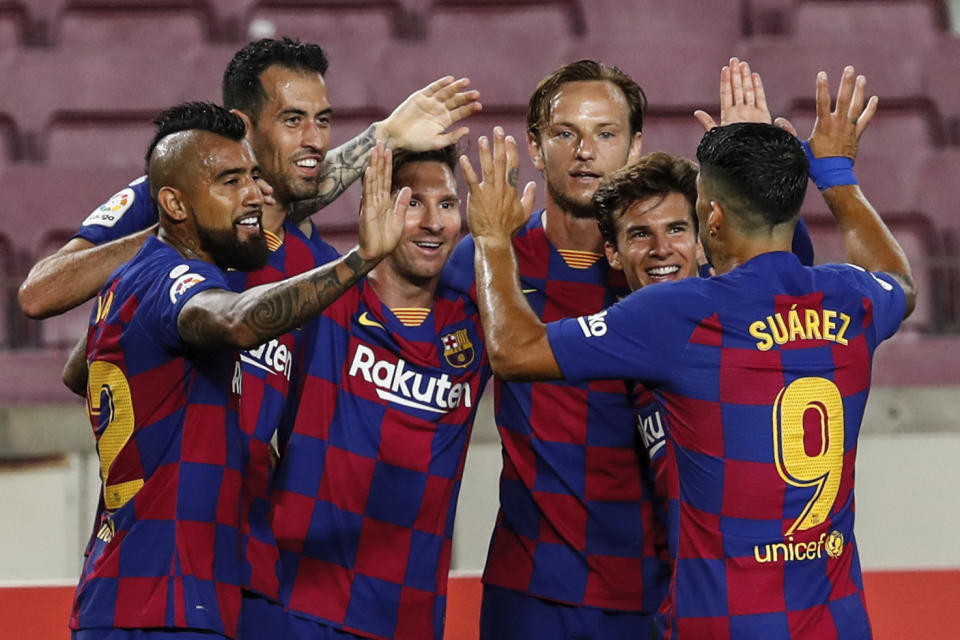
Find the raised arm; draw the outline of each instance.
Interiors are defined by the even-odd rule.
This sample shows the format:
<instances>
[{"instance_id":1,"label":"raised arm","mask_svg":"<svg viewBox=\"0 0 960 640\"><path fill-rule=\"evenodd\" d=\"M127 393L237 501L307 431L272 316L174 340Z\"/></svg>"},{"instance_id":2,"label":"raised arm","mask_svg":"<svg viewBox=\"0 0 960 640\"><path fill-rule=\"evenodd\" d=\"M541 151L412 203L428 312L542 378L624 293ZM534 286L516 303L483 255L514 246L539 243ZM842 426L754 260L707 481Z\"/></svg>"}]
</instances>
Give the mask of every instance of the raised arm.
<instances>
[{"instance_id":1,"label":"raised arm","mask_svg":"<svg viewBox=\"0 0 960 640\"><path fill-rule=\"evenodd\" d=\"M102 287L111 273L134 256L149 236L156 232L156 224L132 235L96 246L84 238L73 238L55 253L40 260L32 268L18 289L18 300L22 310L30 318L41 319L63 313L91 299Z\"/></svg>"},{"instance_id":2,"label":"raised arm","mask_svg":"<svg viewBox=\"0 0 960 640\"><path fill-rule=\"evenodd\" d=\"M522 199L517 192L518 156L515 141L498 127L494 130L492 151L487 137L480 137L479 148L482 182L477 176L468 158L461 155L460 162L469 189L468 206L468 221L475 244L476 288L489 358L495 373L506 380L535 380L562 379L562 374L549 344L546 328L529 305L521 291L518 266L512 243L512 235L525 224L531 213L534 197L534 183L527 184Z\"/></svg>"},{"instance_id":3,"label":"raised arm","mask_svg":"<svg viewBox=\"0 0 960 640\"><path fill-rule=\"evenodd\" d=\"M877 96L865 99L866 77L856 74L852 66L846 66L842 75L835 106L832 110L827 74L822 71L818 73L816 84L816 106L817 116L808 143L808 157L811 162L811 177L821 190L842 234L847 260L868 270L888 273L900 282L906 295L905 317L912 313L916 303L916 291L909 262L899 244L856 183L852 169L857 153L860 138L876 111L878 102ZM796 135L796 131L788 121L779 118L776 123Z\"/></svg>"},{"instance_id":4,"label":"raised arm","mask_svg":"<svg viewBox=\"0 0 960 640\"><path fill-rule=\"evenodd\" d=\"M411 197L409 188L401 189L394 204L390 196L392 165L391 151L384 149L382 143L376 146L370 158L370 164L364 175L358 246L346 254L343 258L281 282L256 287L239 294L223 290L210 290L199 293L185 304L177 319L178 329L182 338L187 344L199 348L234 348L247 349L290 331L321 312L371 270L396 247L402 234L405 214Z\"/></svg>"},{"instance_id":5,"label":"raised arm","mask_svg":"<svg viewBox=\"0 0 960 640\"><path fill-rule=\"evenodd\" d=\"M453 125L481 109L478 91L468 90L469 78L456 80L451 76L446 76L411 94L386 119L374 123L358 136L328 153L325 157L319 195L313 199L296 202L287 215L297 223L331 203L361 175L371 152L378 141L383 142L388 149L403 149L413 151L422 151L440 148L455 143L470 131L467 127L460 127L452 131L446 131Z\"/></svg>"}]
</instances>

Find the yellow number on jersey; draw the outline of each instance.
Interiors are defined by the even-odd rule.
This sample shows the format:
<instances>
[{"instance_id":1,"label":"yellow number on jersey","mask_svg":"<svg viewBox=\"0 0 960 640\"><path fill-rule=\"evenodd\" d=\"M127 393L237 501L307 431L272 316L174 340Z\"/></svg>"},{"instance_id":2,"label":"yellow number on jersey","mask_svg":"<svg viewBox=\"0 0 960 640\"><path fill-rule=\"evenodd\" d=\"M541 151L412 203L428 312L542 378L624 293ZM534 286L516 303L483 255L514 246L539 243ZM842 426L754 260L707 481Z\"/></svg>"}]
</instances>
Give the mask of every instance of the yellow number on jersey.
<instances>
[{"instance_id":1,"label":"yellow number on jersey","mask_svg":"<svg viewBox=\"0 0 960 640\"><path fill-rule=\"evenodd\" d=\"M128 382L122 370L111 362L95 361L90 364L88 382L88 397L89 411L92 416L99 416L106 412L108 422L99 439L97 446L99 455L105 505L107 509L112 511L121 507L137 493L144 484L143 478L110 484L109 476L110 468L118 455L127 443L134 430L135 420L131 394Z\"/></svg>"},{"instance_id":2,"label":"yellow number on jersey","mask_svg":"<svg viewBox=\"0 0 960 640\"><path fill-rule=\"evenodd\" d=\"M797 530L805 530L821 524L829 515L838 493L842 475L844 447L844 414L842 398L838 388L832 381L818 377L798 378L779 392L773 408L773 438L775 459L779 475L790 485L798 487L816 487L813 496L786 534L790 535ZM804 443L804 416L811 410L819 420L820 449L813 455L808 455Z\"/></svg>"}]
</instances>

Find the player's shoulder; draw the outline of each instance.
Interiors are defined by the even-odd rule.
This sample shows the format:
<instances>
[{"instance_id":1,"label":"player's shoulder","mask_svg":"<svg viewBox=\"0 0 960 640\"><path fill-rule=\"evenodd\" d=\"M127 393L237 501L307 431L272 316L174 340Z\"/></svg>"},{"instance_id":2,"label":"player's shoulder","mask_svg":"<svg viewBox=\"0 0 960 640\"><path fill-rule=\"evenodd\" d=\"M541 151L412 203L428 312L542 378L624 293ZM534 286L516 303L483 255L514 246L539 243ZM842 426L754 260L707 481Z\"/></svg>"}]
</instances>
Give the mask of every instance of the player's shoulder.
<instances>
[{"instance_id":1,"label":"player's shoulder","mask_svg":"<svg viewBox=\"0 0 960 640\"><path fill-rule=\"evenodd\" d=\"M898 290L902 290L902 286L893 275L881 272L872 272L858 265L850 263L830 263L807 268L812 269L816 279L825 284L833 282L837 284L842 283L864 293L869 290L879 290L888 293Z\"/></svg>"}]
</instances>

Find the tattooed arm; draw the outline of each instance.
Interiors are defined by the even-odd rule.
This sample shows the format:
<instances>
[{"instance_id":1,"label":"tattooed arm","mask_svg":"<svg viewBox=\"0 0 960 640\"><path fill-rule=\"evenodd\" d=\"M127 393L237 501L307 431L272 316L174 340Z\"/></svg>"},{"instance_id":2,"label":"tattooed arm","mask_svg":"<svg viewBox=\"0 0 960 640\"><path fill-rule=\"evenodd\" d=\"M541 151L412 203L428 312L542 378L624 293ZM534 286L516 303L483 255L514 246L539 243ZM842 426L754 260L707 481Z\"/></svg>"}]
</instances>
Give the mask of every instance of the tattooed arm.
<instances>
[{"instance_id":1,"label":"tattooed arm","mask_svg":"<svg viewBox=\"0 0 960 640\"><path fill-rule=\"evenodd\" d=\"M213 289L196 294L183 306L177 319L178 330L185 343L200 348L229 347L247 349L290 331L321 312L371 270L397 246L402 235L405 215L412 194L407 186L400 190L395 202L391 199L392 155L380 142L370 155L370 165L364 174L359 234L360 244L340 259L286 280L252 288L239 294L221 289Z\"/></svg>"},{"instance_id":2,"label":"tattooed arm","mask_svg":"<svg viewBox=\"0 0 960 640\"><path fill-rule=\"evenodd\" d=\"M326 154L321 172L322 181L316 198L294 202L287 216L296 224L331 203L361 175L372 150L379 140L386 148L422 151L439 148L455 143L470 131L467 127L460 127L450 132L444 132L456 123L481 109L478 92L466 90L470 80L465 78L457 80L448 75L409 95L386 119L372 124L360 135Z\"/></svg>"}]
</instances>

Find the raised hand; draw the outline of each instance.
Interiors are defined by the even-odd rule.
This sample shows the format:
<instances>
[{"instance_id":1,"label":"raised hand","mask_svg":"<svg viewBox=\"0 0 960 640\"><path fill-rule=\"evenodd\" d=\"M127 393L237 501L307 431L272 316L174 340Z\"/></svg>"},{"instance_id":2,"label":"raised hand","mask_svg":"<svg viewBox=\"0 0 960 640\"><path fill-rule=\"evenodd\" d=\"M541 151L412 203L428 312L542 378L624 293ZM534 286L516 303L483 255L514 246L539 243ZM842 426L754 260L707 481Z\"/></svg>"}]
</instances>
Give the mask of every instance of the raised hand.
<instances>
[{"instance_id":1,"label":"raised hand","mask_svg":"<svg viewBox=\"0 0 960 640\"><path fill-rule=\"evenodd\" d=\"M763 85L759 74L752 72L748 63L732 56L728 65L722 66L720 78L720 126L741 122L750 122L771 123L771 116L767 104ZM703 110L697 110L693 114L707 131L718 125L714 119Z\"/></svg>"},{"instance_id":2,"label":"raised hand","mask_svg":"<svg viewBox=\"0 0 960 640\"><path fill-rule=\"evenodd\" d=\"M447 129L482 108L477 90L466 90L470 82L467 78L455 79L451 76L446 76L413 93L405 100L380 124L383 135L377 137L385 140L387 146L392 149L403 149L413 151L423 151L440 148L455 143L470 131L467 127L460 127L448 133Z\"/></svg>"},{"instance_id":3,"label":"raised hand","mask_svg":"<svg viewBox=\"0 0 960 640\"><path fill-rule=\"evenodd\" d=\"M405 215L411 199L411 191L409 187L402 188L396 198L391 198L392 174L392 152L380 143L371 152L368 168L364 170L359 232L359 252L364 260L376 260L390 254L399 243L404 229Z\"/></svg>"},{"instance_id":4,"label":"raised hand","mask_svg":"<svg viewBox=\"0 0 960 640\"><path fill-rule=\"evenodd\" d=\"M817 157L843 156L855 160L858 151L859 139L877 110L878 100L876 95L865 101L866 78L862 75L855 75L854 67L846 66L842 74L835 106L831 112L831 99L826 72L820 71L817 76L816 101L817 115L809 141L812 154Z\"/></svg>"},{"instance_id":5,"label":"raised hand","mask_svg":"<svg viewBox=\"0 0 960 640\"><path fill-rule=\"evenodd\" d=\"M532 211L536 185L531 181L525 186L522 196L517 191L518 169L518 155L516 143L512 136L505 136L502 127L494 127L492 147L486 136L479 139L479 153L482 181L478 177L466 155L460 156L460 164L469 190L468 203L468 223L474 238L499 238L508 240L525 225Z\"/></svg>"}]
</instances>

